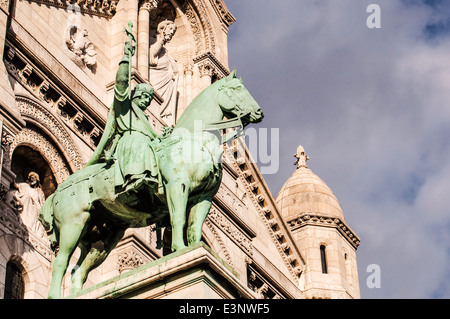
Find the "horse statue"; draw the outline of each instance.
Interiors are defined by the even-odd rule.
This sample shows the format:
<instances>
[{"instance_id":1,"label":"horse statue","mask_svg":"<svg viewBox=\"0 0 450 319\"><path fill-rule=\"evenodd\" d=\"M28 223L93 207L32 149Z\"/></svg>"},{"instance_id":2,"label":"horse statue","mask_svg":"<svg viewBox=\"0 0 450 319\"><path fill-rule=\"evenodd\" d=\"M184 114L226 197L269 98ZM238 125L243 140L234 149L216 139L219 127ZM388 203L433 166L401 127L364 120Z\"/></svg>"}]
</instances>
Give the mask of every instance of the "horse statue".
<instances>
[{"instance_id":1,"label":"horse statue","mask_svg":"<svg viewBox=\"0 0 450 319\"><path fill-rule=\"evenodd\" d=\"M52 247L58 246L58 251L53 263L51 284L48 298L61 298L61 284L74 250L79 246L81 254L72 274L72 294L80 291L90 271L101 264L123 236L126 229L154 225L159 229L166 227L171 230L171 250L176 251L186 247L185 236L188 246L201 241L202 226L211 206L211 202L220 185L222 176L222 144L229 140L230 136L221 137L218 133L224 129L242 127L262 120L263 113L234 71L228 76L212 84L198 95L183 113L175 126L159 135L131 129L142 115L143 111L149 104L153 91L150 87L130 89L130 63L135 47L130 39L125 45L125 53L116 75L115 102L110 111L104 133L97 149L103 149L102 154L96 151L85 167L69 176L45 202L40 212L39 219L49 234ZM136 166L147 165L150 161L153 175L128 183L126 192L118 193L117 179L121 180L120 169L122 162ZM129 128L119 134L121 125L130 117ZM120 109L128 104L127 113ZM237 136L236 131L231 131L231 138ZM106 130L116 133L107 135ZM131 112L137 116L133 121ZM132 150L132 145L140 146ZM117 122L113 125L114 120L113 113Z\"/></svg>"}]
</instances>

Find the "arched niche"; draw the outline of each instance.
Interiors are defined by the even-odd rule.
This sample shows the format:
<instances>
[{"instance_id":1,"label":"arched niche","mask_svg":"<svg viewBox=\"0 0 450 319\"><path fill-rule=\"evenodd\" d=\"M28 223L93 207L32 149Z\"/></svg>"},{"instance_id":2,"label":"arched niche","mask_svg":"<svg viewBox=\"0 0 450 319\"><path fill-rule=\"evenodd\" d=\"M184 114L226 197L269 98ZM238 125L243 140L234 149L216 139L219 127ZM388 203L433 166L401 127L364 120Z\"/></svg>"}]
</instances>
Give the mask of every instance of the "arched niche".
<instances>
[{"instance_id":1,"label":"arched niche","mask_svg":"<svg viewBox=\"0 0 450 319\"><path fill-rule=\"evenodd\" d=\"M165 20L169 20L173 22L175 21L176 15L176 11L174 6L169 2L163 2L159 4L158 4L157 8L153 10L150 11L150 16L149 37L151 38L155 38L156 30L159 23Z\"/></svg>"},{"instance_id":2,"label":"arched niche","mask_svg":"<svg viewBox=\"0 0 450 319\"><path fill-rule=\"evenodd\" d=\"M20 132L16 136L9 149L9 158L11 159L14 149L22 143L29 144L35 150L39 151L49 164L54 174L58 184L67 178L69 174L83 168L83 163L78 149L74 142L62 123L58 120L54 114L39 103L27 97L19 96L16 99L19 110L23 118L27 123L26 127ZM62 159L65 165L60 165Z\"/></svg>"},{"instance_id":3,"label":"arched niche","mask_svg":"<svg viewBox=\"0 0 450 319\"><path fill-rule=\"evenodd\" d=\"M72 173L69 169L69 165L60 152L48 137L37 128L32 125L30 125L17 134L11 146L10 154L11 162L11 170L17 175L16 180L17 183L26 181L29 172L34 171L39 175L43 191L46 197L53 193L59 183L60 184Z\"/></svg>"}]
</instances>

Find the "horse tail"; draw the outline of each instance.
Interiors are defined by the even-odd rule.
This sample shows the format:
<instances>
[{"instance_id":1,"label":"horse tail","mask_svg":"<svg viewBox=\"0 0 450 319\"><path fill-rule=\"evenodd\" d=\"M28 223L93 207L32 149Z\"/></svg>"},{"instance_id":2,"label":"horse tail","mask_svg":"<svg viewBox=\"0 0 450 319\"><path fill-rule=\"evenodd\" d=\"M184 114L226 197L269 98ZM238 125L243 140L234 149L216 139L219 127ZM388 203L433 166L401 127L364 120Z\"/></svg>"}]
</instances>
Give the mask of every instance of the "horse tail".
<instances>
[{"instance_id":1,"label":"horse tail","mask_svg":"<svg viewBox=\"0 0 450 319\"><path fill-rule=\"evenodd\" d=\"M54 192L53 194L48 197L44 203L40 210L39 216L39 220L43 226L49 236L50 242L51 242L51 246L54 247L57 243L57 239L54 230L54 222L53 205L53 201L55 194Z\"/></svg>"}]
</instances>

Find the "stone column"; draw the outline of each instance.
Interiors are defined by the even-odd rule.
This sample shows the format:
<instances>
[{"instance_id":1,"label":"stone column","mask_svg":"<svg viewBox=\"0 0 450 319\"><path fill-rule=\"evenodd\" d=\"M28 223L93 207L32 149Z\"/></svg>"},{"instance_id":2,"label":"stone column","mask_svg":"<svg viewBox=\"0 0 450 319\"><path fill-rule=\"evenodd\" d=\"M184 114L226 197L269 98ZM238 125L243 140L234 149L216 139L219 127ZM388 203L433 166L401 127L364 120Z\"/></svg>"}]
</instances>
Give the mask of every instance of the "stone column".
<instances>
[{"instance_id":1,"label":"stone column","mask_svg":"<svg viewBox=\"0 0 450 319\"><path fill-rule=\"evenodd\" d=\"M145 80L149 80L149 22L150 10L155 8L153 2L146 0L140 5L138 19L138 37L137 54L138 70L140 74Z\"/></svg>"},{"instance_id":2,"label":"stone column","mask_svg":"<svg viewBox=\"0 0 450 319\"><path fill-rule=\"evenodd\" d=\"M205 61L201 63L198 66L200 73L200 78L201 82L200 86L202 90L211 85L213 72L214 72L214 67L209 61Z\"/></svg>"},{"instance_id":3,"label":"stone column","mask_svg":"<svg viewBox=\"0 0 450 319\"><path fill-rule=\"evenodd\" d=\"M180 114L185 110L192 100L192 83L193 69L193 65L190 61L184 65L184 84L183 88L184 94L184 103L183 110L178 110L176 114Z\"/></svg>"}]
</instances>

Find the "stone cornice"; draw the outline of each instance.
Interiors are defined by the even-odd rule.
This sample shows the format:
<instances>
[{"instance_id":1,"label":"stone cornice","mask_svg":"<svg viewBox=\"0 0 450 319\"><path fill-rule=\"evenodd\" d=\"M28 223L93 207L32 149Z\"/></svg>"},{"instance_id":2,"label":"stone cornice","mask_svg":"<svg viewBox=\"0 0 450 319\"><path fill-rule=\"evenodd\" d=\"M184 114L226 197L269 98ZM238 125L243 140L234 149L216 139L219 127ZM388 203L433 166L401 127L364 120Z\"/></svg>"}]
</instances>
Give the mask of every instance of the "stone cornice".
<instances>
[{"instance_id":1,"label":"stone cornice","mask_svg":"<svg viewBox=\"0 0 450 319\"><path fill-rule=\"evenodd\" d=\"M230 74L229 70L217 59L213 53L208 51L197 56L193 59L193 62L199 66L199 68L201 68L207 64L208 68L213 74L210 74L211 77L214 73L219 79L220 79Z\"/></svg>"},{"instance_id":2,"label":"stone cornice","mask_svg":"<svg viewBox=\"0 0 450 319\"><path fill-rule=\"evenodd\" d=\"M89 14L103 17L110 18L115 14L117 6L119 0L79 0L75 1L69 0L29 0L30 2L34 2L46 5L51 6L62 8L66 10L78 11L85 14Z\"/></svg>"},{"instance_id":3,"label":"stone cornice","mask_svg":"<svg viewBox=\"0 0 450 319\"><path fill-rule=\"evenodd\" d=\"M226 6L223 0L210 0L210 1L218 16L224 24L228 27L236 21L236 19L230 12Z\"/></svg>"},{"instance_id":4,"label":"stone cornice","mask_svg":"<svg viewBox=\"0 0 450 319\"><path fill-rule=\"evenodd\" d=\"M332 227L337 229L342 235L356 250L360 243L360 238L356 234L344 221L338 218L333 218L314 213L303 213L287 221L287 224L292 232L305 226L311 225L315 226L328 227Z\"/></svg>"},{"instance_id":5,"label":"stone cornice","mask_svg":"<svg viewBox=\"0 0 450 319\"><path fill-rule=\"evenodd\" d=\"M298 283L306 264L292 237L292 235L277 209L275 202L256 164L244 143L239 143L243 149L240 153L236 144L227 149L228 155L232 158L231 162L238 172L240 178L243 182L247 192L255 207L260 215L263 222L280 254L280 255L296 283ZM237 154L244 154L240 159Z\"/></svg>"}]
</instances>

